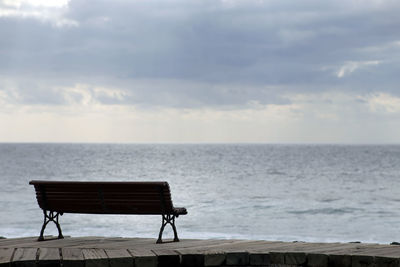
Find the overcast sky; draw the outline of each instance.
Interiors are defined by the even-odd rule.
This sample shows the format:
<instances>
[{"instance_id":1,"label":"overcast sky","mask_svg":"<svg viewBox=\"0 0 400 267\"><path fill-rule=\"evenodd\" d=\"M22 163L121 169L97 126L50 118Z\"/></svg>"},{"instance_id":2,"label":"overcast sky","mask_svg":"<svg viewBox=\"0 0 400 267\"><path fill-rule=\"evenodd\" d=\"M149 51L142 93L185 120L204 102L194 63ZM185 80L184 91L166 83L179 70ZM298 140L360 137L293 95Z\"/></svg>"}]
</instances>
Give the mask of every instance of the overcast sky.
<instances>
[{"instance_id":1,"label":"overcast sky","mask_svg":"<svg viewBox=\"0 0 400 267\"><path fill-rule=\"evenodd\" d=\"M400 143L400 0L301 0L125 0L0 0L0 142L124 142L143 143L163 142L182 143L212 142L291 143Z\"/></svg>"}]
</instances>

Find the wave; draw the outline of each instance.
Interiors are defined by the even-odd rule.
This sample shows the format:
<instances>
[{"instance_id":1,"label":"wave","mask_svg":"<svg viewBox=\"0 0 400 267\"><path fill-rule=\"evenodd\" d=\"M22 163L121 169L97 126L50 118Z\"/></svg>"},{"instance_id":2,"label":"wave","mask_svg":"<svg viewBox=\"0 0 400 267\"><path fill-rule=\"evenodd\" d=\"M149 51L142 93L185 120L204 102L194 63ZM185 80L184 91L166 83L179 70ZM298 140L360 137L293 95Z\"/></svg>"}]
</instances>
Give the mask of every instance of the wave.
<instances>
[{"instance_id":1,"label":"wave","mask_svg":"<svg viewBox=\"0 0 400 267\"><path fill-rule=\"evenodd\" d=\"M306 214L313 215L319 215L317 214L326 215L334 215L347 214L351 214L356 212L363 211L363 209L357 208L321 208L317 209L298 210L294 210L288 211L288 213L293 214L297 214L301 215L303 214L308 215Z\"/></svg>"}]
</instances>

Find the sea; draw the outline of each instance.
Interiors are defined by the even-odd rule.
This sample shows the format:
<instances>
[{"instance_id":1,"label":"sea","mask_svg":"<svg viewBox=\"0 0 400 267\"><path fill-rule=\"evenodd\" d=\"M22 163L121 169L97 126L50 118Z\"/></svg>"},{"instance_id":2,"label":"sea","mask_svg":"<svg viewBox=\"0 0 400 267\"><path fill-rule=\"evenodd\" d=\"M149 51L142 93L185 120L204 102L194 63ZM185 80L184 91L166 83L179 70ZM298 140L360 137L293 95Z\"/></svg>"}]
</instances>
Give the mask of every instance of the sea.
<instances>
[{"instance_id":1,"label":"sea","mask_svg":"<svg viewBox=\"0 0 400 267\"><path fill-rule=\"evenodd\" d=\"M180 238L217 239L244 239L317 242L350 242L387 243L400 241L400 145L313 145L259 144L105 144L1 143L0 148L0 235L9 238L39 235L43 219L43 213L37 203L33 186L28 184L30 180L105 181L169 181L174 206L187 208L188 214L177 218L176 222ZM157 237L161 222L161 216L65 214L59 218L65 236ZM45 235L58 235L55 226L50 224L46 229ZM164 237L172 236L172 232L168 229Z\"/></svg>"}]
</instances>

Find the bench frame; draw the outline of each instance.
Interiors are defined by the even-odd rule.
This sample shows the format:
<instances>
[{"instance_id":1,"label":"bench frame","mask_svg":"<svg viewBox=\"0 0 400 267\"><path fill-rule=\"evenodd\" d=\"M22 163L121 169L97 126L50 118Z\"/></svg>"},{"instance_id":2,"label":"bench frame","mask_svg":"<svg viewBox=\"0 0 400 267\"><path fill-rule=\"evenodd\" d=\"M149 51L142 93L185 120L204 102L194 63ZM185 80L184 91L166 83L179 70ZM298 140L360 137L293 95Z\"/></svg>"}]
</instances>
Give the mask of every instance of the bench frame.
<instances>
[{"instance_id":1,"label":"bench frame","mask_svg":"<svg viewBox=\"0 0 400 267\"><path fill-rule=\"evenodd\" d=\"M58 239L64 238L59 221L59 216L62 216L64 212L46 209L47 203L46 192L45 188L46 184L63 183L62 181L57 182L53 181L30 181L29 184L34 185L36 192L41 194L41 199L44 204L44 208L39 204L43 211L44 219L40 234L38 241L44 241L44 232L46 227L49 222L53 222L56 226L58 231ZM163 243L162 237L165 226L169 224L172 228L174 233L174 237L173 242L179 242L179 240L175 224L175 218L179 217L179 215L183 215L187 214L186 208L172 208L174 212L166 212L164 199L160 190L161 207L163 212L158 213L162 216L162 222L159 233L158 238L156 243ZM110 213L106 212L99 213L93 212L95 214L119 214L117 213ZM167 182L154 182L157 183L165 183L169 191L169 186ZM97 182L96 182L88 182L96 186ZM66 182L70 184L74 184L74 182ZM84 212L73 212L76 213L86 213ZM114 182L117 183L124 183L122 182ZM105 200L101 199L102 203ZM137 214L135 213L127 213L130 214ZM37 195L38 201L39 203L39 198ZM76 183L83 183L81 182L75 182ZM100 194L102 198L102 193L100 193ZM98 182L99 183L105 183L103 182Z\"/></svg>"},{"instance_id":2,"label":"bench frame","mask_svg":"<svg viewBox=\"0 0 400 267\"><path fill-rule=\"evenodd\" d=\"M55 212L51 211L43 210L44 216L44 221L41 230L40 235L38 239L38 241L44 241L44 231L46 227L49 222L54 222L58 230L58 239L60 239L64 238L59 222L59 215L63 215L63 213Z\"/></svg>"}]
</instances>

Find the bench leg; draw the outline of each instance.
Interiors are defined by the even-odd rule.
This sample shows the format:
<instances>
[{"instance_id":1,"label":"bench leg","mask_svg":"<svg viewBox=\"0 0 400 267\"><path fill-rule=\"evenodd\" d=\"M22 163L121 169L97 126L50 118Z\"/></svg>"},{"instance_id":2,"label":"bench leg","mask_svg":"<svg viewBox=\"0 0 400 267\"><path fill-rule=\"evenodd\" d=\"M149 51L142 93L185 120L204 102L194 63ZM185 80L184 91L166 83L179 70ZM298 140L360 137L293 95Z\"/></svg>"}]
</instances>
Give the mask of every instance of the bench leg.
<instances>
[{"instance_id":1,"label":"bench leg","mask_svg":"<svg viewBox=\"0 0 400 267\"><path fill-rule=\"evenodd\" d=\"M65 237L63 237L60 225L58 221L60 213L56 212L49 211L43 210L44 216L44 223L43 223L39 238L38 237L38 241L44 241L44 231L48 223L51 221L55 223L58 230L58 239L61 239Z\"/></svg>"},{"instance_id":2,"label":"bench leg","mask_svg":"<svg viewBox=\"0 0 400 267\"><path fill-rule=\"evenodd\" d=\"M162 217L162 225L160 229L159 236L157 242L158 243L162 243L162 236L164 229L167 224L170 224L174 232L174 242L179 242L179 238L178 237L176 228L175 223L175 215L166 214L163 214Z\"/></svg>"}]
</instances>

